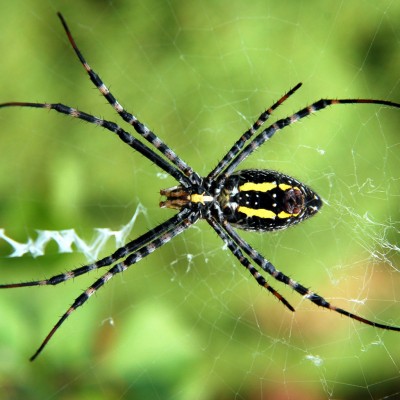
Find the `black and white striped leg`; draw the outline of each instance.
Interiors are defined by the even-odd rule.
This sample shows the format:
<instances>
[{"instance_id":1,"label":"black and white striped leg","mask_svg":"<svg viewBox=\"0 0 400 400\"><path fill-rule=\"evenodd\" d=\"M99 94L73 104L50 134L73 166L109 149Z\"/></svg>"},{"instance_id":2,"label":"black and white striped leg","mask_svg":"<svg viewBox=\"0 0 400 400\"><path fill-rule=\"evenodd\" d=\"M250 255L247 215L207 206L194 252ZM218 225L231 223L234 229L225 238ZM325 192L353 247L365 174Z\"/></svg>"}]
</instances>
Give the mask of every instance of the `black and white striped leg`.
<instances>
[{"instance_id":1,"label":"black and white striped leg","mask_svg":"<svg viewBox=\"0 0 400 400\"><path fill-rule=\"evenodd\" d=\"M184 186L187 187L191 184L190 180L182 172L162 158L160 156L130 134L113 122L99 118L71 107L58 103L54 104L50 103L10 102L0 104L0 108L5 107L11 107L15 106L20 107L25 107L40 108L54 110L60 113L68 115L74 118L80 119L92 124L103 127L105 129L117 134L120 139L148 159L153 162L162 169L173 177Z\"/></svg>"},{"instance_id":2,"label":"black and white striped leg","mask_svg":"<svg viewBox=\"0 0 400 400\"><path fill-rule=\"evenodd\" d=\"M383 105L391 107L400 108L400 104L388 101L382 100L358 99L322 99L306 107L286 118L281 119L271 125L255 137L231 162L220 175L220 179L224 179L233 173L237 166L245 159L274 135L278 131L302 119L331 105L344 104L374 104Z\"/></svg>"},{"instance_id":3,"label":"black and white striped leg","mask_svg":"<svg viewBox=\"0 0 400 400\"><path fill-rule=\"evenodd\" d=\"M280 301L290 310L294 312L295 310L287 300L277 291L271 286L268 283L265 279L249 261L243 254L240 249L239 246L234 243L224 231L219 224L212 216L206 220L215 231L218 235L225 243L231 252L239 261L251 274L254 277L258 284L266 289L271 293Z\"/></svg>"},{"instance_id":4,"label":"black and white striped leg","mask_svg":"<svg viewBox=\"0 0 400 400\"><path fill-rule=\"evenodd\" d=\"M69 316L78 308L80 307L107 282L116 275L124 271L141 260L146 257L157 249L162 246L194 224L199 218L199 214L195 212L188 212L185 210L177 214L188 215L182 221L166 230L158 237L155 238L138 250L130 255L124 260L115 265L106 273L98 279L78 297L77 297L73 303L61 317L51 330L35 353L30 359L30 361L34 361L50 340L55 333Z\"/></svg>"},{"instance_id":5,"label":"black and white striped leg","mask_svg":"<svg viewBox=\"0 0 400 400\"><path fill-rule=\"evenodd\" d=\"M62 15L59 12L58 15L61 21L70 43L79 59L93 83L108 102L126 122L133 126L137 133L138 133L150 143L162 154L175 165L181 171L195 183L200 183L200 178L187 163L182 160L176 153L144 124L139 121L135 116L125 110L109 90L100 77L89 65L83 56L77 45Z\"/></svg>"},{"instance_id":6,"label":"black and white striped leg","mask_svg":"<svg viewBox=\"0 0 400 400\"><path fill-rule=\"evenodd\" d=\"M34 286L56 285L94 270L109 266L131 253L135 252L156 238L162 236L165 232L170 231L177 225L178 225L189 215L189 210L184 210L136 239L119 248L115 252L108 256L91 264L86 265L69 271L62 274L55 275L47 279L34 281L8 284L1 284L0 289L21 287Z\"/></svg>"},{"instance_id":7,"label":"black and white striped leg","mask_svg":"<svg viewBox=\"0 0 400 400\"><path fill-rule=\"evenodd\" d=\"M290 90L268 109L261 114L257 120L234 144L213 170L208 174L207 179L210 181L220 174L220 173L229 163L241 150L245 144L256 132L269 118L275 109L279 107L279 106L299 89L302 85L302 83L298 83L295 87Z\"/></svg>"},{"instance_id":8,"label":"black and white striped leg","mask_svg":"<svg viewBox=\"0 0 400 400\"><path fill-rule=\"evenodd\" d=\"M400 327L393 326L377 323L361 317L348 311L331 304L318 294L308 289L299 283L284 274L278 270L267 260L259 253L254 249L238 235L229 223L225 221L223 224L224 229L233 241L258 265L266 272L278 281L279 281L291 287L295 291L318 306L331 310L350 318L374 327L389 330L400 331Z\"/></svg>"}]
</instances>

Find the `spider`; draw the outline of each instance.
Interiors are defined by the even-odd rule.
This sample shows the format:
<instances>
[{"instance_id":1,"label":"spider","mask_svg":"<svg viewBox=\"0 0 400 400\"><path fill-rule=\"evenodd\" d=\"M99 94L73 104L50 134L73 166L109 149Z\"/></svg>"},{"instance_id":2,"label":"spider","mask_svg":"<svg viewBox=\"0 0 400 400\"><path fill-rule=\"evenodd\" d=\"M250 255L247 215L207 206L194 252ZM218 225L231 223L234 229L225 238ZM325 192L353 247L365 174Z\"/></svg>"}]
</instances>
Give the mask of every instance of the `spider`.
<instances>
[{"instance_id":1,"label":"spider","mask_svg":"<svg viewBox=\"0 0 400 400\"><path fill-rule=\"evenodd\" d=\"M321 99L286 118L278 120L253 137L274 111L300 88L301 83L297 84L268 109L261 113L257 120L233 145L213 170L205 178L199 175L143 123L123 107L105 85L99 76L89 65L78 48L63 16L58 13L69 42L94 85L123 120L133 127L142 138L149 142L150 146L132 136L115 123L59 103L6 102L1 107L31 107L53 110L101 127L116 134L121 140L177 180L179 185L159 191L164 198L159 207L179 210L176 214L141 236L123 246L110 255L90 264L41 280L0 285L1 289L31 286L56 285L96 269L112 266L76 299L50 331L30 360L34 361L67 318L107 282L116 275L124 271L167 243L201 219L206 221L222 240L239 263L250 272L259 285L267 290L290 310L294 311L292 305L268 283L255 266L291 288L315 304L371 326L387 330L400 331L400 327L377 323L330 304L327 300L276 269L273 264L241 238L234 228L250 231L264 232L281 230L297 224L316 214L322 206L322 199L310 188L294 178L273 170L246 169L235 171L239 164L280 130L314 113L332 105L358 103L370 103L400 108L400 104L389 101L368 99Z\"/></svg>"}]
</instances>

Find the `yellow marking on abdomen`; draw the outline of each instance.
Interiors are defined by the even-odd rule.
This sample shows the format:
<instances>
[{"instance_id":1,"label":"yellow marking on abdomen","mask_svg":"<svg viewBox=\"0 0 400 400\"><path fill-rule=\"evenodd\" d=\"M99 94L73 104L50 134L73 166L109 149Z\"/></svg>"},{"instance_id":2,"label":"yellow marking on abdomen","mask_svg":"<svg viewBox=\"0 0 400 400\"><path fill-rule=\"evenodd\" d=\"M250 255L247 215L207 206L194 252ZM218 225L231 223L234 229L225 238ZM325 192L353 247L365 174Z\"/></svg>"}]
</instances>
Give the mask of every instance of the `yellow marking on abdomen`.
<instances>
[{"instance_id":1,"label":"yellow marking on abdomen","mask_svg":"<svg viewBox=\"0 0 400 400\"><path fill-rule=\"evenodd\" d=\"M292 188L292 186L287 184L281 183L280 185L279 183L279 188L284 191Z\"/></svg>"},{"instance_id":2,"label":"yellow marking on abdomen","mask_svg":"<svg viewBox=\"0 0 400 400\"><path fill-rule=\"evenodd\" d=\"M245 214L246 216L251 217L256 216L254 217L265 218L274 219L278 216L273 211L266 209L255 209L247 207L242 206L238 206L238 211Z\"/></svg>"},{"instance_id":3,"label":"yellow marking on abdomen","mask_svg":"<svg viewBox=\"0 0 400 400\"><path fill-rule=\"evenodd\" d=\"M245 215L249 217L253 217L273 219L279 218L280 219L285 219L293 217L295 217L300 214L292 214L282 211L278 214L277 214L270 210L266 209L256 209L242 206L238 206L238 211L244 213Z\"/></svg>"},{"instance_id":4,"label":"yellow marking on abdomen","mask_svg":"<svg viewBox=\"0 0 400 400\"><path fill-rule=\"evenodd\" d=\"M281 211L278 215L278 216L280 219L284 219L298 216L299 214L300 213L293 214L287 213L283 211Z\"/></svg>"},{"instance_id":5,"label":"yellow marking on abdomen","mask_svg":"<svg viewBox=\"0 0 400 400\"><path fill-rule=\"evenodd\" d=\"M269 182L257 183L251 182L247 182L240 186L239 187L239 191L254 191L267 192L277 187L277 186L276 182Z\"/></svg>"}]
</instances>

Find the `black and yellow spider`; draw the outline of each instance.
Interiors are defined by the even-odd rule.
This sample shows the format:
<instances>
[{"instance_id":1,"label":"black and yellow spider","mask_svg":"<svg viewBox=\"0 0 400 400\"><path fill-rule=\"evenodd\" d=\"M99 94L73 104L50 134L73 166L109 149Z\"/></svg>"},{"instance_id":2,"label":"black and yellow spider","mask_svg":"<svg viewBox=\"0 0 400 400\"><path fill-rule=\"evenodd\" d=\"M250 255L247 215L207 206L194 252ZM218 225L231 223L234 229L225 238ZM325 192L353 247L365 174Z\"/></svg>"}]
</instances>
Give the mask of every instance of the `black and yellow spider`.
<instances>
[{"instance_id":1,"label":"black and yellow spider","mask_svg":"<svg viewBox=\"0 0 400 400\"><path fill-rule=\"evenodd\" d=\"M123 120L132 126L139 135L153 146L153 150L113 122L99 118L62 104L17 102L2 103L0 107L18 106L51 109L102 127L116 134L123 141L177 180L177 186L159 191L165 198L160 207L177 209L178 213L141 236L123 246L110 255L94 263L42 280L0 285L0 288L55 285L93 270L113 265L105 274L98 279L76 299L51 330L30 360L34 360L41 352L53 335L71 313L81 306L101 287L113 277L141 260L201 219L206 220L236 258L252 275L260 286L264 287L284 304L289 310L295 311L288 301L269 285L254 264L277 280L284 283L315 304L377 328L400 331L400 327L385 325L371 321L332 305L323 298L279 271L265 258L238 235L234 228L252 231L276 231L296 224L316 214L323 204L320 197L311 189L295 179L276 171L251 169L235 171L238 165L278 131L330 105L357 103L371 103L400 108L400 104L388 101L367 99L322 99L286 118L276 121L256 136L252 137L278 107L300 87L299 83L267 110L263 112L255 123L234 144L208 176L202 177L198 174L144 124L123 108L98 76L87 63L77 46L60 12L59 17L72 47L93 83Z\"/></svg>"}]
</instances>

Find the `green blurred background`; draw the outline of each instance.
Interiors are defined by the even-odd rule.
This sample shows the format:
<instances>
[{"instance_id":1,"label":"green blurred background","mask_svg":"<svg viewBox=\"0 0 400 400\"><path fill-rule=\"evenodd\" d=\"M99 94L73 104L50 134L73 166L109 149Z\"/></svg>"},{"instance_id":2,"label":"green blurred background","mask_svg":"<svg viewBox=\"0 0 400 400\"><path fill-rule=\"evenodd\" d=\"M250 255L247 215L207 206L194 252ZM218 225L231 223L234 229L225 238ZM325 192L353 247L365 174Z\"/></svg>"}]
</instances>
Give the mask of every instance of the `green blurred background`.
<instances>
[{"instance_id":1,"label":"green blurred background","mask_svg":"<svg viewBox=\"0 0 400 400\"><path fill-rule=\"evenodd\" d=\"M33 365L28 360L54 323L73 301L97 277L95 273L55 287L17 289L0 291L0 398L11 399L309 399L398 398L400 390L400 359L399 334L377 330L318 308L289 289L269 280L298 310L293 315L258 286L229 253L207 224L200 223L108 284L66 322ZM301 80L305 86L276 113L281 118L322 97L344 98L364 97L400 101L400 3L392 1L371 2L271 1L235 2L199 1L82 1L17 0L3 3L0 17L1 101L61 102L118 122L118 118L90 83L70 47L55 12L62 11L83 54L122 103L170 145L201 174L206 174L265 108ZM294 176L314 188L326 202L322 213L301 226L274 234L244 233L244 237L284 272L343 308L379 322L400 325L399 252L399 111L370 105L332 107L281 132L240 167L276 169ZM118 229L129 221L139 204L145 207L129 237L134 238L173 214L170 210L159 210L159 189L176 183L108 132L45 110L2 109L0 115L0 225L10 237L23 243L39 229L75 229L80 237L91 240L97 227ZM43 257L8 258L12 248L3 241L0 245L0 281L6 283L47 277L87 263L82 253L58 254L56 245L49 245ZM101 256L111 253L115 247L110 241Z\"/></svg>"}]
</instances>

